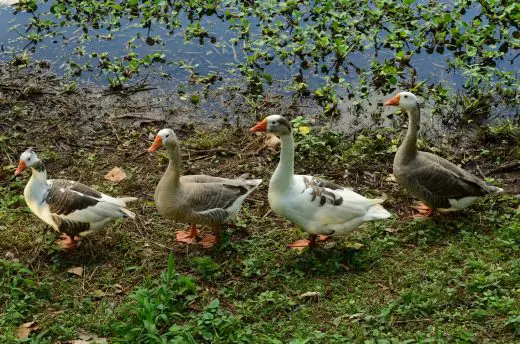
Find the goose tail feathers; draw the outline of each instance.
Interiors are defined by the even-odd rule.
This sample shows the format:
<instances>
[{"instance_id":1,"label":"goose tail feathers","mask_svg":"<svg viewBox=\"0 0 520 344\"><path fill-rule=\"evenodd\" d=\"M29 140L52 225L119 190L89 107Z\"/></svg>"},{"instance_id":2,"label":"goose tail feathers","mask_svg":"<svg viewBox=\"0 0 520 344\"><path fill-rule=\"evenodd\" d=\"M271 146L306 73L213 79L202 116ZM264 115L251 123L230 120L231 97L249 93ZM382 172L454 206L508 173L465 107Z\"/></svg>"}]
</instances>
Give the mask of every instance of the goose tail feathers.
<instances>
[{"instance_id":1,"label":"goose tail feathers","mask_svg":"<svg viewBox=\"0 0 520 344\"><path fill-rule=\"evenodd\" d=\"M117 199L125 203L135 201L138 199L135 197L118 197Z\"/></svg>"},{"instance_id":2,"label":"goose tail feathers","mask_svg":"<svg viewBox=\"0 0 520 344\"><path fill-rule=\"evenodd\" d=\"M495 195L503 193L505 191L501 188L489 185L487 187L491 194L495 194Z\"/></svg>"},{"instance_id":3,"label":"goose tail feathers","mask_svg":"<svg viewBox=\"0 0 520 344\"><path fill-rule=\"evenodd\" d=\"M120 208L121 212L122 212L124 213L123 217L128 218L134 219L136 215L134 214L136 213L134 213L129 210L125 208Z\"/></svg>"},{"instance_id":4,"label":"goose tail feathers","mask_svg":"<svg viewBox=\"0 0 520 344\"><path fill-rule=\"evenodd\" d=\"M386 219L391 217L392 215L384 208L379 204L374 204L373 206L369 208L365 216L366 221L367 220ZM380 199L376 201L381 201L380 203L384 201ZM375 201L377 200L372 200Z\"/></svg>"}]
</instances>

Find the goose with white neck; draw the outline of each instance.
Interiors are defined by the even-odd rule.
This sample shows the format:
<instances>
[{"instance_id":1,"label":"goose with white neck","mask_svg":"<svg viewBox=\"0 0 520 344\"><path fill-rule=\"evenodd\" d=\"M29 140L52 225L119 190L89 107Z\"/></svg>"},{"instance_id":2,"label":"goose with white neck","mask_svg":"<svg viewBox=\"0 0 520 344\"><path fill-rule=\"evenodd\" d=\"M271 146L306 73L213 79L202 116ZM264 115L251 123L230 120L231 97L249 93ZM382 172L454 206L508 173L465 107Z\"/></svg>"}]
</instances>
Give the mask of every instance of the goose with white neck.
<instances>
[{"instance_id":1,"label":"goose with white neck","mask_svg":"<svg viewBox=\"0 0 520 344\"><path fill-rule=\"evenodd\" d=\"M385 106L398 106L408 115L408 127L406 135L395 156L393 164L393 172L397 182L411 194L423 202L417 209L421 212L414 217L432 216L434 208L442 212L461 210L469 206L478 198L490 194L502 193L502 189L487 184L482 180L465 170L443 158L431 153L417 150L417 134L419 129L420 115L419 103L416 96L409 92L400 92L385 103Z\"/></svg>"},{"instance_id":2,"label":"goose with white neck","mask_svg":"<svg viewBox=\"0 0 520 344\"><path fill-rule=\"evenodd\" d=\"M269 132L281 137L281 150L279 163L271 178L268 193L268 199L270 206L274 212L296 224L310 235L309 240L298 240L288 246L295 249L311 248L314 246L318 236L337 236L351 231L368 221L388 218L392 215L379 204L385 200L379 199L368 199L348 189L328 181L319 179L308 175L294 175L294 144L290 122L284 117L277 115L271 115L251 128L251 132Z\"/></svg>"},{"instance_id":3,"label":"goose with white neck","mask_svg":"<svg viewBox=\"0 0 520 344\"><path fill-rule=\"evenodd\" d=\"M109 221L115 218L134 218L135 214L126 208L126 203L137 199L132 197L115 198L97 191L85 185L75 181L56 179L47 180L47 171L43 163L31 147L21 155L15 175L19 174L27 168L31 168L32 175L24 190L25 201L32 212L58 232L63 233L60 244L63 248L71 250L80 238L102 229Z\"/></svg>"},{"instance_id":4,"label":"goose with white neck","mask_svg":"<svg viewBox=\"0 0 520 344\"><path fill-rule=\"evenodd\" d=\"M147 150L151 153L164 146L168 153L169 163L167 168L156 188L154 198L157 210L163 217L190 224L190 230L177 232L176 237L177 241L189 244L195 243L197 234L197 224L215 227L215 235L208 235L200 242L205 249L211 247L220 241L220 226L238 213L245 198L261 184L262 179L246 179L247 173L235 179L215 177L204 175L195 175L181 176L181 156L179 143L173 129L163 129L158 132L152 146Z\"/></svg>"}]
</instances>

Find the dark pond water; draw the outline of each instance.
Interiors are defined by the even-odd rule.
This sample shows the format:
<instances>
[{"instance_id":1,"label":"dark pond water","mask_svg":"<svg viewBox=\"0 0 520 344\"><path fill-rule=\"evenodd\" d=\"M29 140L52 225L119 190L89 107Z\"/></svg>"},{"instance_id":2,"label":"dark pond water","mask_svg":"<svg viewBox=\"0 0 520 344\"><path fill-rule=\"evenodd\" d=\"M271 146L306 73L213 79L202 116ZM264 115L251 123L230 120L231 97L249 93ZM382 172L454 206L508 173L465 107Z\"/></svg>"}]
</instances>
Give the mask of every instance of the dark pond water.
<instances>
[{"instance_id":1,"label":"dark pond water","mask_svg":"<svg viewBox=\"0 0 520 344\"><path fill-rule=\"evenodd\" d=\"M198 38L186 43L181 30L172 35L168 35L165 29L157 25L152 27L151 36L160 35L164 44L149 45L143 40L137 40L134 51L141 56L153 52L161 52L165 54L166 63L153 65L148 71L152 77L152 83L164 88L173 88L185 81L190 74L183 65L195 66L195 70L201 75L217 72L228 78L232 78L239 74L235 68L237 64L245 61L248 55L241 48L241 41L236 45L230 44L230 39L237 37L236 32L231 30L228 22L214 16L204 17L202 24L208 30L210 37L215 37L215 43L210 43L209 39L205 39L204 44L200 44ZM125 43L138 32L142 32L146 38L146 30L134 26L124 27L117 32L113 32L112 40L101 40L94 38L89 42L78 42L74 39L78 34L75 28L65 28L61 36L45 38L30 54L35 59L50 60L58 74L66 74L66 61L73 59L80 64L86 62L87 57L79 57L73 52L79 47L84 46L87 52L108 52L116 56L122 56L127 53ZM449 50L442 54L434 53L429 54L424 51L413 56L413 66L417 72L417 79L446 85L458 90L463 84L466 78L459 72L449 71L447 62L452 56ZM14 14L14 10L4 3L11 1L0 1L0 39L1 47L0 60L9 60L12 56L13 52L17 52L27 46L27 40L19 36L24 35L25 28L32 15L25 13ZM297 73L298 67L285 65L275 60L264 69L275 79L274 85L280 92L284 92L285 81L289 80ZM377 58L373 56L373 50L369 49L363 53L352 53L348 60L358 67L369 69L371 61L375 59L380 61L394 56L394 52L382 50ZM80 80L97 84L107 84L106 78L98 70L82 74ZM519 65L511 62L515 56L511 53L505 60L497 60L497 68L506 71L516 71ZM323 76L316 73L311 75L308 81L311 87L323 84ZM252 38L260 35L255 18L250 18ZM355 84L358 75L352 73L346 76L348 82ZM463 17L473 18L480 8L474 8ZM39 7L39 12L47 11L50 5L46 3ZM169 74L170 78L165 79L158 76L163 72ZM180 17L184 27L189 21L184 17Z\"/></svg>"},{"instance_id":2,"label":"dark pond water","mask_svg":"<svg viewBox=\"0 0 520 344\"><path fill-rule=\"evenodd\" d=\"M188 73L177 65L180 60L195 66L201 75L213 72L229 73L230 66L245 60L246 55L241 49L239 44L234 48L228 41L237 35L229 29L229 23L221 20L215 16L204 18L203 26L209 28L210 35L216 39L216 44L211 44L207 39L205 44L200 44L196 39L186 43L180 31L174 35L168 35L165 29L155 25L152 30L152 35L160 35L164 40L164 45L150 46L143 41L138 42L135 52L141 55L155 51L164 52L169 63L164 65L158 64L153 68L169 73L173 79L184 79ZM15 15L13 9L7 4L15 2L11 0L0 0L0 42L3 48L0 59L5 60L10 58L13 49L18 51L27 45L27 41L19 36L24 34L25 26L31 18L30 14L20 12ZM69 28L65 30L62 35L70 40L65 44L62 37L47 38L38 45L33 55L35 59L44 59L53 62L58 71L63 73L64 62L70 59L74 59L80 63L85 61L71 53L79 46L73 38L78 34ZM428 79L435 82L441 81L456 85L461 85L465 79L461 76L447 71L447 60L451 58L449 52L442 54L424 52L414 56L413 63L419 74L419 79ZM81 42L87 51L108 52L118 56L125 54L125 43L139 31L147 32L141 28L127 27L115 33L111 40L100 40L94 39L90 42ZM295 69L276 62L266 67L267 71L282 80L290 78L295 73ZM369 61L366 54L359 53L350 55L351 62L361 68L368 67ZM498 62L498 67L504 70L513 70L516 66L506 59ZM107 81L103 78L97 78L95 74L83 74L83 79L101 84ZM479 10L475 8L466 14L466 18L472 18ZM40 5L39 11L44 12L48 10L49 4ZM255 22L253 17L251 25L253 36L260 33L254 31ZM383 50L378 59L392 56ZM181 19L187 24L186 17ZM167 85L171 81L162 81Z\"/></svg>"}]
</instances>

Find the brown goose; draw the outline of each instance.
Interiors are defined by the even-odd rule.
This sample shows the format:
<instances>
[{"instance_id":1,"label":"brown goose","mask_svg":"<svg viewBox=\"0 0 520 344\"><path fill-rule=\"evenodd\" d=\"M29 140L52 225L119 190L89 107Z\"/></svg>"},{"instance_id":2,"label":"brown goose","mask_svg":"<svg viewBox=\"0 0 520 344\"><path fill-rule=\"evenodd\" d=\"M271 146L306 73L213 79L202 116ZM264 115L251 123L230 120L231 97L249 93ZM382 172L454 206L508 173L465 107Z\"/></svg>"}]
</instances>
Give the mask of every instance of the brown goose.
<instances>
[{"instance_id":1,"label":"brown goose","mask_svg":"<svg viewBox=\"0 0 520 344\"><path fill-rule=\"evenodd\" d=\"M419 151L417 149L417 133L419 129L420 113L419 104L415 95L409 92L401 92L386 102L384 106L398 106L407 113L409 120L407 132L405 137L395 156L393 164L393 173L398 183L414 196L421 200L423 204L416 208L421 212L417 217L428 216L432 215L434 209L441 211L454 211L463 209L469 206L478 198L490 194L497 194L504 191L500 188L488 185L482 180L445 159L431 153Z\"/></svg>"},{"instance_id":2,"label":"brown goose","mask_svg":"<svg viewBox=\"0 0 520 344\"><path fill-rule=\"evenodd\" d=\"M196 224L215 226L215 236L210 235L205 237L201 242L204 248L209 248L220 241L220 225L224 223L239 212L241 205L247 196L260 185L262 179L245 179L247 174L234 179L221 178L204 175L181 176L181 157L179 143L175 134L172 129L162 129L158 133L153 144L148 150L152 152L163 146L167 149L169 160L169 164L163 176L156 187L154 198L157 210L163 216L177 221L191 224L190 230L177 232L176 237L177 241L191 244L195 242L197 234Z\"/></svg>"},{"instance_id":3,"label":"brown goose","mask_svg":"<svg viewBox=\"0 0 520 344\"><path fill-rule=\"evenodd\" d=\"M15 175L19 174L27 168L31 167L32 175L24 190L25 201L32 212L57 231L63 233L60 244L63 248L71 250L79 239L78 237L82 237L101 229L113 218L134 218L135 214L125 208L127 202L137 200L133 197L114 198L99 192L79 182L59 179L47 180L47 171L43 163L31 147L21 155Z\"/></svg>"}]
</instances>

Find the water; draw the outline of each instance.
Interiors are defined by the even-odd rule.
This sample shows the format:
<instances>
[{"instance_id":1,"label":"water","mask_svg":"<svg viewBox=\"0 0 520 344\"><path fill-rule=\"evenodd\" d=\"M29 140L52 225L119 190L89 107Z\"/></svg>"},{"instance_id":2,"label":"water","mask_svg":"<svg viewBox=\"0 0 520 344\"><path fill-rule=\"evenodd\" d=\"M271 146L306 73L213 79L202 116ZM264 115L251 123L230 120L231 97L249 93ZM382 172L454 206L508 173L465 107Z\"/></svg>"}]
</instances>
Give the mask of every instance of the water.
<instances>
[{"instance_id":1,"label":"water","mask_svg":"<svg viewBox=\"0 0 520 344\"><path fill-rule=\"evenodd\" d=\"M154 52L161 52L165 54L166 64L156 63L142 74L150 73L152 83L160 87L172 89L172 85L182 85L192 73L188 68L193 68L198 74L219 73L226 79L236 78L239 74L235 68L237 64L245 62L248 54L243 50L241 41L235 46L230 43L230 39L237 37L237 32L231 29L229 22L212 15L203 18L202 26L208 29L210 38L206 37L201 45L197 37L186 43L180 28L173 35L169 35L163 26L153 25L150 36L161 35L164 44L149 45L143 40L137 40L134 52L141 56ZM111 40L93 38L90 42L77 42L76 38L78 34L75 27L68 27L61 33L65 40L61 36L45 38L32 53L33 59L51 61L57 73L63 75L67 70L67 61L73 60L79 64L85 63L89 60L87 56L81 57L73 52L83 46L87 52L109 52L111 56L121 57L129 52L126 46L127 41L139 31L145 38L148 30L123 24L120 31L114 32ZM417 80L447 85L456 90L461 88L466 78L458 71L448 71L447 61L452 58L451 52L427 54L423 48L421 53L415 54L411 62L417 73ZM24 34L25 27L32 15L21 12L15 15L13 9L5 4L15 2L0 0L0 41L2 49L0 60L9 60L13 53L27 46L27 40L21 39L19 33ZM273 76L275 88L281 93L290 94L283 89L298 71L298 66L286 66L276 57L271 64L262 66L266 72ZM365 52L355 52L349 56L349 62L360 68L370 69L370 63L374 58L381 62L394 56L394 51L382 49L378 57L373 57L374 51L370 49ZM93 72L83 72L79 80L100 85L106 85L107 79L96 67ZM497 68L506 71L517 71L517 65L510 63L514 55L511 51L506 60L497 60ZM324 84L324 75L317 73L306 73L311 90ZM261 36L257 24L257 19L250 17L252 41ZM470 20L481 10L476 6L468 11L463 18ZM345 75L347 81L355 84L360 76L354 72ZM45 13L50 7L49 3L39 4L38 12ZM183 14L180 18L184 29L190 22ZM159 78L161 73L169 74L169 78ZM110 33L97 29L98 34L105 35ZM373 95L378 100L383 95ZM214 38L215 44L209 42ZM409 47L411 51L416 47Z\"/></svg>"}]
</instances>

